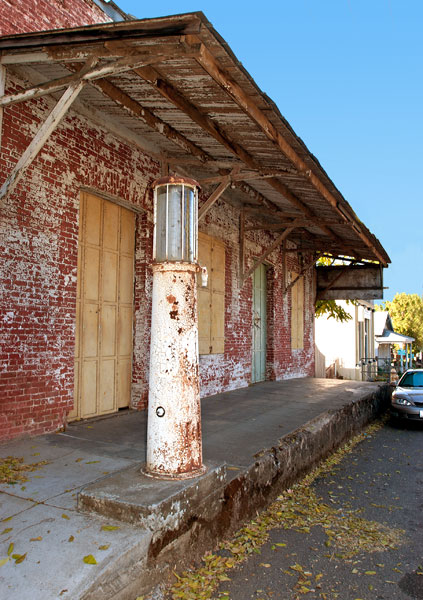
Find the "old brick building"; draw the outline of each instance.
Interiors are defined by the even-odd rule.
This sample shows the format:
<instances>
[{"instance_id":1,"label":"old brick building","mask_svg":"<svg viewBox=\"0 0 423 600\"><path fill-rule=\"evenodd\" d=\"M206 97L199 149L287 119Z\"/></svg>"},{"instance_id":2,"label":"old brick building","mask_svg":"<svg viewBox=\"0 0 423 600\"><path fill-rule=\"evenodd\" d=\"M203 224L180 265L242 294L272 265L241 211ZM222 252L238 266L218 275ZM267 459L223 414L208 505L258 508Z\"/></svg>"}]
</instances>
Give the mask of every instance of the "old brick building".
<instances>
[{"instance_id":1,"label":"old brick building","mask_svg":"<svg viewBox=\"0 0 423 600\"><path fill-rule=\"evenodd\" d=\"M127 20L118 12L105 12L92 0L4 1L0 8L0 95L4 92L1 106L0 233L1 262L0 439L53 431L72 419L112 413L126 407L145 408L148 398L153 212L152 180L169 173L192 177L200 182L199 261L209 269L208 287L199 289L199 331L201 394L205 396L264 380L314 375L314 307L316 284L315 258L323 252L375 261L385 267L389 259L379 243L359 220L318 163L201 13L139 21Z\"/></svg>"}]
</instances>

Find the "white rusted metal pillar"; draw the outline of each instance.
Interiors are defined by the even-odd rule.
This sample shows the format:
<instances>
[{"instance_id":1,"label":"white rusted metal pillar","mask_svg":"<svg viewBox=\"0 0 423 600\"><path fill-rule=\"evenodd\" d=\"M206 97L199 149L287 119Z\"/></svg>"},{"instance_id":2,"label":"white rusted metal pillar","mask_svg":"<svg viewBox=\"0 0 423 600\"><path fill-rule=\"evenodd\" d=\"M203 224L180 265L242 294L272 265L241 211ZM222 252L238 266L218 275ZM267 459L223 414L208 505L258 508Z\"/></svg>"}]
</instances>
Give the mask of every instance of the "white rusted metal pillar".
<instances>
[{"instance_id":1,"label":"white rusted metal pillar","mask_svg":"<svg viewBox=\"0 0 423 600\"><path fill-rule=\"evenodd\" d=\"M198 359L197 274L200 270L197 261L197 233L198 183L185 178L165 177L154 182L154 200L155 218L154 229L153 280L149 396L147 436L147 457L145 473L156 477L181 479L194 477L204 472L202 457L201 422Z\"/></svg>"}]
</instances>

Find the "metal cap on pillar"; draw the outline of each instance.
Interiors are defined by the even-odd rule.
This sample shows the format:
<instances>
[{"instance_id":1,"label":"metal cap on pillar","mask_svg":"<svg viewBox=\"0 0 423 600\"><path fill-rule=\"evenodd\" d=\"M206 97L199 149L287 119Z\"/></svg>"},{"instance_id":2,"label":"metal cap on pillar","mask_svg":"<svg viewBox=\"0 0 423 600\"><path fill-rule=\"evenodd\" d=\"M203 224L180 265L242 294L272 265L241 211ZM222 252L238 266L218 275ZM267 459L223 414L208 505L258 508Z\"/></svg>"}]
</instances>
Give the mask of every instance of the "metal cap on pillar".
<instances>
[{"instance_id":1,"label":"metal cap on pillar","mask_svg":"<svg viewBox=\"0 0 423 600\"><path fill-rule=\"evenodd\" d=\"M147 444L147 458L145 472L150 476L169 479L180 479L196 477L205 471L202 460L201 421L198 358L197 274L200 270L197 260L198 234L198 183L191 179L170 176L154 181L154 221L153 280L151 336Z\"/></svg>"}]
</instances>

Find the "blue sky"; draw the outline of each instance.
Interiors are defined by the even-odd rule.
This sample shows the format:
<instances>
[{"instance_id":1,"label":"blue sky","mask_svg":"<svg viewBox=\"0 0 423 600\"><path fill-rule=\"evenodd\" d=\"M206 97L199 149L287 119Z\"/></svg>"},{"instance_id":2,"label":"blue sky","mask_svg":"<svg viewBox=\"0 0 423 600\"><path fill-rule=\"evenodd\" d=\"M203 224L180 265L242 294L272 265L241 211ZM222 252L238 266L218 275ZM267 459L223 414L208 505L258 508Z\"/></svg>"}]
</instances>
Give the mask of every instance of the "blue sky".
<instances>
[{"instance_id":1,"label":"blue sky","mask_svg":"<svg viewBox=\"0 0 423 600\"><path fill-rule=\"evenodd\" d=\"M335 184L365 224L378 237L393 262L385 272L385 299L390 300L398 292L423 294L423 119L423 0L281 0L273 2L254 2L190 1L142 3L132 0L116 0L119 7L140 19L201 10L226 41L263 91L275 101L283 115L319 160Z\"/></svg>"}]
</instances>

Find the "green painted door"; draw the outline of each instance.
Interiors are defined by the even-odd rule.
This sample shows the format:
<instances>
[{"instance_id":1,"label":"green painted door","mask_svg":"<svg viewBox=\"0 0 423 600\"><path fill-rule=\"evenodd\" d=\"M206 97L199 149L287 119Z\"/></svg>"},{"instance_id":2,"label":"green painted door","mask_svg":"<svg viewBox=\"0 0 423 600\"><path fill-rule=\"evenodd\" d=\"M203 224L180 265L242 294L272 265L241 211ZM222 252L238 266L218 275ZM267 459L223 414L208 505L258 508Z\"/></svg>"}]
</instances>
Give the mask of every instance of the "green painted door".
<instances>
[{"instance_id":1,"label":"green painted door","mask_svg":"<svg viewBox=\"0 0 423 600\"><path fill-rule=\"evenodd\" d=\"M253 351L252 352L252 383L264 381L266 378L266 356L267 334L267 321L266 317L267 311L266 303L267 297L267 288L266 267L262 264L254 271L253 278L253 313L252 336Z\"/></svg>"}]
</instances>

